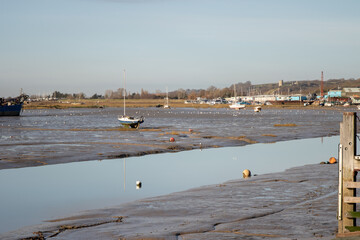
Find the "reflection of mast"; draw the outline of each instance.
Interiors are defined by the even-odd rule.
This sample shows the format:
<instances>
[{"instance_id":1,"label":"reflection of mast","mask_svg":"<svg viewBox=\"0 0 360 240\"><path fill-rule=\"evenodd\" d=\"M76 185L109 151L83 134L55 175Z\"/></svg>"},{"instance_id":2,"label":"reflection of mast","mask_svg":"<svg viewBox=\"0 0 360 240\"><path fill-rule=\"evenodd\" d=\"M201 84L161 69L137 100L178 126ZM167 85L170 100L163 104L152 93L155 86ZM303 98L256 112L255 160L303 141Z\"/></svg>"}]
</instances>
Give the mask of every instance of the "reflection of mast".
<instances>
[{"instance_id":1,"label":"reflection of mast","mask_svg":"<svg viewBox=\"0 0 360 240\"><path fill-rule=\"evenodd\" d=\"M126 188L126 161L124 157L124 192Z\"/></svg>"}]
</instances>

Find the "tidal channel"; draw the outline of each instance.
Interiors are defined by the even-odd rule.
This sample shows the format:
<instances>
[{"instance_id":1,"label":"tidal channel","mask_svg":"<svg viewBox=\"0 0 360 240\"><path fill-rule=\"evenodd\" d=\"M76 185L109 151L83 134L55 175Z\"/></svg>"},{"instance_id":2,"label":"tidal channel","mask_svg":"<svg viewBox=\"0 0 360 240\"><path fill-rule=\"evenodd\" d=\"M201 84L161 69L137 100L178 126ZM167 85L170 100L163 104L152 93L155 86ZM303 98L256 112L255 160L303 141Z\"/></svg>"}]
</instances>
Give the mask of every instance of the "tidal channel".
<instances>
[{"instance_id":1,"label":"tidal channel","mask_svg":"<svg viewBox=\"0 0 360 240\"><path fill-rule=\"evenodd\" d=\"M206 185L223 183L229 180L242 178L242 170L249 169L255 175L284 171L289 168L309 164L317 164L328 161L330 157L337 157L339 136L286 141L269 144L255 144L238 147L231 147L149 155L138 157L98 161L92 161L13 169L0 170L0 234L29 225L39 224L44 221L67 216L80 211L91 209L104 208L140 199L172 193ZM141 189L136 184L137 180L142 182Z\"/></svg>"}]
</instances>

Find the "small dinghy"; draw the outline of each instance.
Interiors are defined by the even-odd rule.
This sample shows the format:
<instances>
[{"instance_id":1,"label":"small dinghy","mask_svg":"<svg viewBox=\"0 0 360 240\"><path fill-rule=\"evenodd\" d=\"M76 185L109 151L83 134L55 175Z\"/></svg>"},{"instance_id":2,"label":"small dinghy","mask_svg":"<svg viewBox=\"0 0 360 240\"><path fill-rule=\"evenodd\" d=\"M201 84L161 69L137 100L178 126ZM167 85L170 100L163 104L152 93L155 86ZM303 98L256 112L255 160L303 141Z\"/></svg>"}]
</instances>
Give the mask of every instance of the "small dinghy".
<instances>
[{"instance_id":1,"label":"small dinghy","mask_svg":"<svg viewBox=\"0 0 360 240\"><path fill-rule=\"evenodd\" d=\"M256 112L260 112L262 108L260 106L256 106L255 108L254 106L254 111Z\"/></svg>"}]
</instances>

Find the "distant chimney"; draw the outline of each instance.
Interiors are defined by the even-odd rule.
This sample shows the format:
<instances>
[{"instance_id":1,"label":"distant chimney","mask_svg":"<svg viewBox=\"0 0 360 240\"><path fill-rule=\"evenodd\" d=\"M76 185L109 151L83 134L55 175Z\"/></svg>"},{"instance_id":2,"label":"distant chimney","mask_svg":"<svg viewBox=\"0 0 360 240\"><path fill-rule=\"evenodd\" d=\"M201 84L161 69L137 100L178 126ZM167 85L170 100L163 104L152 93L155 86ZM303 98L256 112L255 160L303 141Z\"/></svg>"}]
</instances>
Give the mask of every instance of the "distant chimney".
<instances>
[{"instance_id":1,"label":"distant chimney","mask_svg":"<svg viewBox=\"0 0 360 240\"><path fill-rule=\"evenodd\" d=\"M323 89L324 89L323 84L323 70L321 73L321 81L320 92L322 98L324 96Z\"/></svg>"}]
</instances>

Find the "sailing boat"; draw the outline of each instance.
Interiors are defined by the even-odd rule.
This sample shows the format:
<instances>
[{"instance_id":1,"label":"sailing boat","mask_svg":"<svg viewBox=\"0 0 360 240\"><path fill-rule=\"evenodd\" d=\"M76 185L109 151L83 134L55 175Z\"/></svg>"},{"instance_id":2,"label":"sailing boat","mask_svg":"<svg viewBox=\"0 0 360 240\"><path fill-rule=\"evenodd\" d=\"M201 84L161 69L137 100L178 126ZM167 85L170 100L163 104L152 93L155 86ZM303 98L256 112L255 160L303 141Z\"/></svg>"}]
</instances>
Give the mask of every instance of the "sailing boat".
<instances>
[{"instance_id":1,"label":"sailing boat","mask_svg":"<svg viewBox=\"0 0 360 240\"><path fill-rule=\"evenodd\" d=\"M165 103L164 108L169 109L170 108L169 104L168 93L168 88L166 88L166 105Z\"/></svg>"},{"instance_id":2,"label":"sailing boat","mask_svg":"<svg viewBox=\"0 0 360 240\"><path fill-rule=\"evenodd\" d=\"M124 70L124 107L124 113L123 115L118 117L119 122L124 126L127 127L136 128L136 129L138 128L140 124L144 122L144 117L137 117L127 116L126 113L126 105L125 101L126 97L126 79L125 68Z\"/></svg>"},{"instance_id":3,"label":"sailing boat","mask_svg":"<svg viewBox=\"0 0 360 240\"><path fill-rule=\"evenodd\" d=\"M234 100L233 104L229 105L229 108L239 110L244 108L247 106L243 103L239 102L237 102L236 97L236 88L234 83Z\"/></svg>"}]
</instances>

